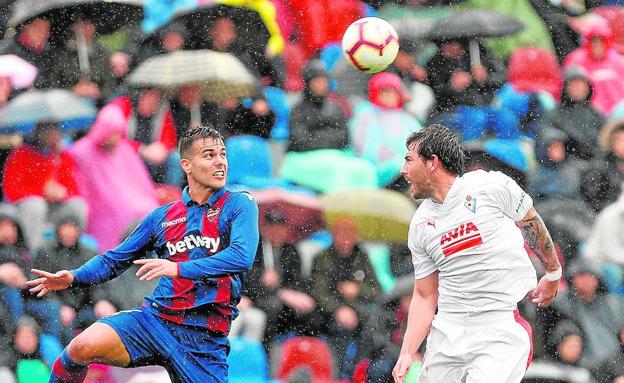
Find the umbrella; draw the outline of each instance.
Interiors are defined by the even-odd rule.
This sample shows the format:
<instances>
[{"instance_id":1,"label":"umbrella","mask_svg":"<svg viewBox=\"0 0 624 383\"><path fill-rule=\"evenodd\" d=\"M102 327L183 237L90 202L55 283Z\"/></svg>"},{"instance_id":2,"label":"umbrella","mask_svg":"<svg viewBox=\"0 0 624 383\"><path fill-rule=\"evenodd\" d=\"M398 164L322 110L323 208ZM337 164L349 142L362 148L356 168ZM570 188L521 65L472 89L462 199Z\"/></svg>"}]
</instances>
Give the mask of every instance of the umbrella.
<instances>
[{"instance_id":1,"label":"umbrella","mask_svg":"<svg viewBox=\"0 0 624 383\"><path fill-rule=\"evenodd\" d=\"M518 32L524 29L524 25L519 21L513 17L494 11L483 9L471 9L449 15L449 16L436 22L428 34L429 38L435 40L449 40L467 38L469 39L491 37L500 37L510 35Z\"/></svg>"},{"instance_id":2,"label":"umbrella","mask_svg":"<svg viewBox=\"0 0 624 383\"><path fill-rule=\"evenodd\" d=\"M408 7L390 3L385 3L379 11L378 17L382 18L387 21L394 27L402 42L406 39L420 40L426 38L436 22L452 13L451 8L438 6L416 7Z\"/></svg>"},{"instance_id":3,"label":"umbrella","mask_svg":"<svg viewBox=\"0 0 624 383\"><path fill-rule=\"evenodd\" d=\"M144 0L24 0L19 1L14 4L12 16L7 24L11 27L17 27L36 17L46 18L52 21L50 41L57 44L67 39L68 31L73 22L83 19L91 20L98 34L109 34L120 28L128 25L134 21L140 20L143 16L143 6ZM80 33L77 37L78 57L82 75L89 75L90 67L85 37Z\"/></svg>"},{"instance_id":4,"label":"umbrella","mask_svg":"<svg viewBox=\"0 0 624 383\"><path fill-rule=\"evenodd\" d=\"M260 232L264 233L268 225L266 218L267 213L272 213L281 216L288 227L289 232L286 239L294 243L323 228L324 224L322 216L322 206L318 199L312 195L299 191L293 191L280 188L269 188L271 189L255 190L250 192L259 205L260 225Z\"/></svg>"},{"instance_id":5,"label":"umbrella","mask_svg":"<svg viewBox=\"0 0 624 383\"><path fill-rule=\"evenodd\" d=\"M201 83L204 95L207 100L218 102L228 98L248 97L254 94L256 85L256 79L239 59L228 53L205 50L196 50L194 51L179 51L164 55L154 56L142 63L129 75L127 80L130 85L140 87L154 87L172 91L185 84Z\"/></svg>"},{"instance_id":6,"label":"umbrella","mask_svg":"<svg viewBox=\"0 0 624 383\"><path fill-rule=\"evenodd\" d=\"M237 28L238 37L235 43L244 51L264 52L271 36L267 27L258 12L250 8L244 7L237 7L219 4L212 2L208 2L193 10L180 10L173 20L184 22L188 30L201 47L205 47L202 43L207 39L207 31L214 20L220 17L227 17L232 19Z\"/></svg>"},{"instance_id":7,"label":"umbrella","mask_svg":"<svg viewBox=\"0 0 624 383\"><path fill-rule=\"evenodd\" d=\"M18 56L11 54L0 56L0 77L8 77L11 83L11 86L15 89L20 89L32 86L38 72L37 68Z\"/></svg>"},{"instance_id":8,"label":"umbrella","mask_svg":"<svg viewBox=\"0 0 624 383\"><path fill-rule=\"evenodd\" d=\"M325 195L320 198L324 211L326 223L330 227L338 220L345 218L352 219L356 225L359 238L364 240L402 243L406 241L410 221L416 209L415 205L405 194L385 189L354 189L341 191Z\"/></svg>"},{"instance_id":9,"label":"umbrella","mask_svg":"<svg viewBox=\"0 0 624 383\"><path fill-rule=\"evenodd\" d=\"M58 122L62 130L75 130L87 127L91 124L97 113L95 106L89 101L79 97L67 90L59 89L47 89L43 90L31 90L21 94L12 100L0 113L0 129L1 133L22 132L27 132L38 122L47 121Z\"/></svg>"},{"instance_id":10,"label":"umbrella","mask_svg":"<svg viewBox=\"0 0 624 383\"><path fill-rule=\"evenodd\" d=\"M7 24L11 27L16 27L36 17L44 17L53 21L53 29L61 29L69 27L73 21L83 18L91 19L99 34L108 34L132 22L143 18L143 8L144 0L27 0L19 0L14 4L12 16Z\"/></svg>"}]
</instances>

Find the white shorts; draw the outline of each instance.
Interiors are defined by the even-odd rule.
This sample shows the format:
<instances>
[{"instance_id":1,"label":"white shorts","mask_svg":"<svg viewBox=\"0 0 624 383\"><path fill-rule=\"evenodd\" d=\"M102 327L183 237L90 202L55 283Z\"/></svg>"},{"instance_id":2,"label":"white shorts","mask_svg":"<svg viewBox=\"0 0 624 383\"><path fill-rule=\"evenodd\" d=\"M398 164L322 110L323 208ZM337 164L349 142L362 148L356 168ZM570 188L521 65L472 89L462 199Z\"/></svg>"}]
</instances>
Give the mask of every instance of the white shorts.
<instances>
[{"instance_id":1,"label":"white shorts","mask_svg":"<svg viewBox=\"0 0 624 383\"><path fill-rule=\"evenodd\" d=\"M471 314L435 314L427 341L427 345L418 382L423 383L520 383L532 357L532 343L531 326L519 315L517 311L490 312Z\"/></svg>"}]
</instances>

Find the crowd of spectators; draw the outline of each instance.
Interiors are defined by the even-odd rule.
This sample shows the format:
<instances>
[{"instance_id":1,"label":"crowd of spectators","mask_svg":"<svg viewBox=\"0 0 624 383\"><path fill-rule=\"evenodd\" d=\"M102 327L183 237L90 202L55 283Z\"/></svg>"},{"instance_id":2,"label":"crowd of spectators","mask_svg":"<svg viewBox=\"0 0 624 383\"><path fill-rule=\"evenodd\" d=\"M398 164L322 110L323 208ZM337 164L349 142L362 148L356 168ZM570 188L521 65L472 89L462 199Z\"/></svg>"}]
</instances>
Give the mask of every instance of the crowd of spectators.
<instances>
[{"instance_id":1,"label":"crowd of spectators","mask_svg":"<svg viewBox=\"0 0 624 383\"><path fill-rule=\"evenodd\" d=\"M30 88L63 88L91 102L99 112L87 129L67 131L58 121L40 121L14 139L1 132L2 198L0 213L0 382L46 382L52 362L76 333L100 318L137 305L154 284L136 281L131 270L119 279L98 287L71 290L37 299L25 289L31 267L52 271L75 268L97 254L114 248L151 209L179 197L184 184L176 141L188 128L210 124L219 129L229 143L233 137L256 137L270 147L271 174L265 180L230 186L251 189L269 185L317 197L329 191L315 186L332 171L317 167L341 156L335 167L354 171L328 183L342 184L353 177L353 187L365 186L403 193L407 187L400 174L407 135L430 123L442 123L457 131L468 145L470 167L508 172L530 193L553 234L565 270L559 295L551 307L540 310L524 300L519 307L532 324L536 357L526 376L533 381L624 383L624 81L624 51L614 42L622 40L607 20L593 12L606 4L624 14L617 1L556 2L544 0L511 1L533 7L554 50L535 48L555 66L551 76L560 80L532 79L529 86L508 76L522 60L513 60L479 40L476 63L469 38L403 40L396 63L382 73L368 76L355 71L341 78L345 60L331 54L335 40L328 31L324 42L310 32L316 12L343 12L352 16L335 22L344 24L374 12L382 3L394 3L417 11L453 7L456 1L301 1L257 0L281 15L279 30L262 50L236 14L225 11L204 20L193 31L177 17L147 34L131 19L119 38L125 43L110 49L87 16L77 19L60 35L50 18L35 16L13 27L0 42L0 55L16 55L38 69ZM315 336L332 346L335 381L356 381L355 374L371 382L389 382L405 327L412 286L410 255L404 243L369 243L351 218L339 219L320 233L300 232L293 235L287 213L277 208L261 213L261 241L230 336L260 342L274 364L280 343L294 336ZM206 101L201 84L191 83L172 89L129 86L126 79L133 69L152 56L193 49L207 49L234 54L259 81L251 97ZM0 73L0 118L13 99L26 92ZM309 182L278 178L301 157L313 161L299 171ZM20 1L0 1L0 31L4 32L11 7ZM90 382L115 382L106 369L94 369ZM86 52L90 70L86 76L79 56ZM520 43L510 57L525 53ZM488 1L467 1L483 6Z\"/></svg>"}]
</instances>

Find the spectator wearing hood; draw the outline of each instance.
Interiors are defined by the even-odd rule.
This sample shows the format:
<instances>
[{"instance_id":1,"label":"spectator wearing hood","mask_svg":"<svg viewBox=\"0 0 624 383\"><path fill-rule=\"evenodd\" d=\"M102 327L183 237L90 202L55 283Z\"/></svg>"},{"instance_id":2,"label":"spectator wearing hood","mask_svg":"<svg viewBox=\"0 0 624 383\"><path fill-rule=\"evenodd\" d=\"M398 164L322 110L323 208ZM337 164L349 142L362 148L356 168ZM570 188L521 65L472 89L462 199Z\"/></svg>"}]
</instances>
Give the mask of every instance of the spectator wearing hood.
<instances>
[{"instance_id":1,"label":"spectator wearing hood","mask_svg":"<svg viewBox=\"0 0 624 383\"><path fill-rule=\"evenodd\" d=\"M545 200L555 198L563 198L581 201L580 193L581 181L581 175L586 165L584 161L571 157L565 148L568 141L568 135L559 129L547 128L541 131L536 143L536 157L538 161L538 165L528 176L528 192L537 200Z\"/></svg>"},{"instance_id":2,"label":"spectator wearing hood","mask_svg":"<svg viewBox=\"0 0 624 383\"><path fill-rule=\"evenodd\" d=\"M583 176L581 192L584 198L594 210L599 211L607 205L616 201L621 192L622 185L624 185L624 120L614 120L606 125L601 131L599 137L599 144L601 151L600 155L592 161Z\"/></svg>"},{"instance_id":3,"label":"spectator wearing hood","mask_svg":"<svg viewBox=\"0 0 624 383\"><path fill-rule=\"evenodd\" d=\"M43 249L38 252L34 262L34 268L41 270L69 270L74 269L85 263L97 254L94 249L89 248L80 240L83 228L75 217L69 216L59 217L56 223L55 238ZM92 306L98 307L97 311L106 310L109 315L117 311L106 298L105 288L84 288L80 289L64 290L53 294L60 300L60 315L61 323L64 329L63 336L63 343L67 345L73 336L73 330L79 326L83 328L91 324L94 318Z\"/></svg>"},{"instance_id":4,"label":"spectator wearing hood","mask_svg":"<svg viewBox=\"0 0 624 383\"><path fill-rule=\"evenodd\" d=\"M560 105L546 114L540 124L540 129L556 128L569 135L566 144L566 152L573 156L583 159L591 159L594 154L599 132L605 121L604 116L590 105L590 100L593 92L591 82L582 68L571 66L566 69L564 76L564 85Z\"/></svg>"},{"instance_id":5,"label":"spectator wearing hood","mask_svg":"<svg viewBox=\"0 0 624 383\"><path fill-rule=\"evenodd\" d=\"M305 85L303 92L303 99L293 108L290 119L289 151L295 151L300 152L321 149L344 149L348 144L348 133L345 114L340 105L336 102L329 98L329 74L320 60L311 60L304 69L303 74Z\"/></svg>"},{"instance_id":6,"label":"spectator wearing hood","mask_svg":"<svg viewBox=\"0 0 624 383\"><path fill-rule=\"evenodd\" d=\"M598 17L591 21L581 34L582 41L581 46L570 53L565 59L563 65L565 70L571 66L577 66L584 69L593 87L593 92L591 96L591 105L605 116L609 115L613 110L624 98L624 83L622 79L624 75L624 59L612 45L612 30L605 19Z\"/></svg>"},{"instance_id":7,"label":"spectator wearing hood","mask_svg":"<svg viewBox=\"0 0 624 383\"><path fill-rule=\"evenodd\" d=\"M109 103L116 105L121 108L127 120L127 137L138 152L147 167L154 182L170 184L179 186L184 178L183 173L179 165L179 156L177 150L177 136L176 127L169 103L165 101L161 90L154 88L136 89L132 96L122 96L114 99Z\"/></svg>"},{"instance_id":8,"label":"spectator wearing hood","mask_svg":"<svg viewBox=\"0 0 624 383\"><path fill-rule=\"evenodd\" d=\"M420 123L411 115L402 108L408 100L409 96L401 79L395 74L387 72L372 75L368 86L369 90L368 101L362 101L356 105L353 116L348 123L349 128L351 149L356 156L370 161L376 168L380 184L385 185L392 184L400 175L400 169L404 162L405 142L410 134L421 129Z\"/></svg>"},{"instance_id":9,"label":"spectator wearing hood","mask_svg":"<svg viewBox=\"0 0 624 383\"><path fill-rule=\"evenodd\" d=\"M8 156L3 173L2 184L5 199L17 206L21 225L28 248L32 251L36 251L42 247L44 242L43 234L47 224L58 214L65 214L69 212L79 218L83 224L86 222L87 206L84 200L80 195L75 178L75 164L70 155L64 150L62 133L56 123L38 123L31 138L26 142L12 151Z\"/></svg>"},{"instance_id":10,"label":"spectator wearing hood","mask_svg":"<svg viewBox=\"0 0 624 383\"><path fill-rule=\"evenodd\" d=\"M583 367L595 369L608 359L608 357L619 349L619 332L624 326L624 301L622 297L608 293L604 282L602 273L581 259L577 259L567 267L567 278L570 284L570 288L560 293L552 304L553 309L564 317L573 320L577 323L585 337L585 357L578 363Z\"/></svg>"},{"instance_id":11,"label":"spectator wearing hood","mask_svg":"<svg viewBox=\"0 0 624 383\"><path fill-rule=\"evenodd\" d=\"M85 197L89 207L89 224L86 231L95 237L102 252L117 246L128 228L137 222L158 205L154 184L144 164L127 137L126 127L127 122L122 110L115 105L109 105L101 110L93 126L86 136L74 143L69 152L77 164L76 177L78 188Z\"/></svg>"},{"instance_id":12,"label":"spectator wearing hood","mask_svg":"<svg viewBox=\"0 0 624 383\"><path fill-rule=\"evenodd\" d=\"M584 350L584 342L583 333L579 327L571 320L564 319L559 322L554 329L552 335L548 337L549 343L553 351L553 355L548 355L532 362L526 373L525 378L549 381L548 379L555 379L571 383L594 383L596 382L589 369L579 366L582 362Z\"/></svg>"}]
</instances>

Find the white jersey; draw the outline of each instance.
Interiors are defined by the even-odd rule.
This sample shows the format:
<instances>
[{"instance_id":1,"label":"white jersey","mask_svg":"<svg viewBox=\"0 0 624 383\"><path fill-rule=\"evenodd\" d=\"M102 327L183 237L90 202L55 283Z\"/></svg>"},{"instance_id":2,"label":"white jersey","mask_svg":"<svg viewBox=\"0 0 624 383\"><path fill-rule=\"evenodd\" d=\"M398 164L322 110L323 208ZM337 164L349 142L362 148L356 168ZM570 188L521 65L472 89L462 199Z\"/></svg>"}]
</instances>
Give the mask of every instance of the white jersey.
<instances>
[{"instance_id":1,"label":"white jersey","mask_svg":"<svg viewBox=\"0 0 624 383\"><path fill-rule=\"evenodd\" d=\"M477 170L456 178L442 204L427 199L419 206L410 223L408 243L412 256L415 278L421 279L439 270L439 290L438 311L444 313L462 313L507 310L515 310L517 304L537 283L536 272L525 249L522 233L515 223L523 218L532 206L532 199L510 178L502 173Z\"/></svg>"}]
</instances>

